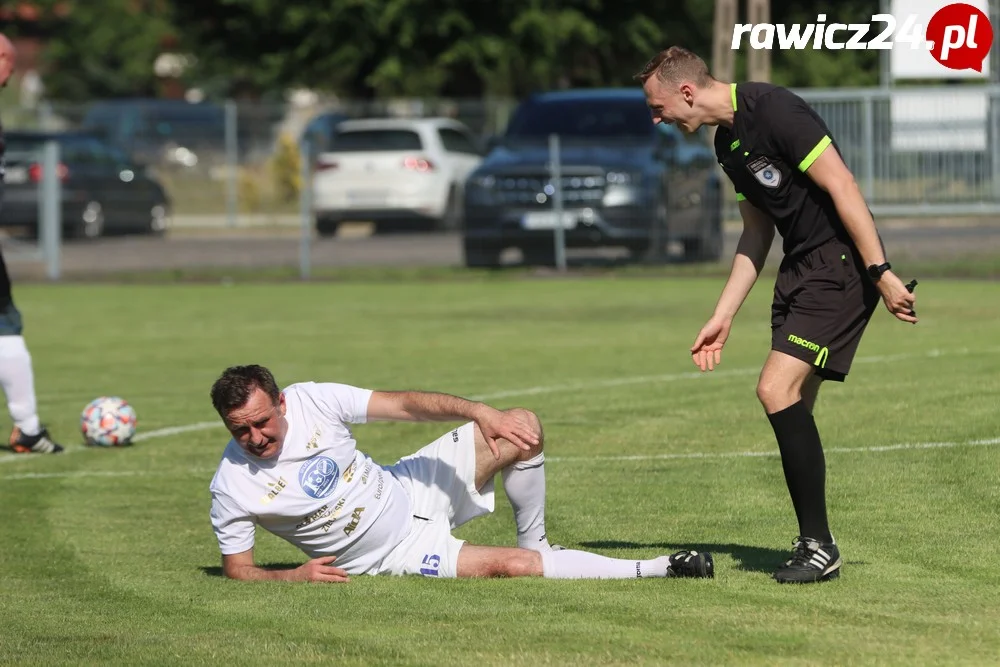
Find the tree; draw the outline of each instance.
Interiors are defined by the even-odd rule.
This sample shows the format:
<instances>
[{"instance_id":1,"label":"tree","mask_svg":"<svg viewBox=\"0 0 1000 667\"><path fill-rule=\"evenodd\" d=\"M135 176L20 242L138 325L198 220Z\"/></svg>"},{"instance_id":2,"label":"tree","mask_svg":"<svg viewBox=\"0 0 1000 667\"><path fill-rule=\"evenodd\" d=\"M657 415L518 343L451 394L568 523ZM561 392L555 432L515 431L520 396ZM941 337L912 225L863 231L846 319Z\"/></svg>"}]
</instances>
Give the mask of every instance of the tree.
<instances>
[{"instance_id":1,"label":"tree","mask_svg":"<svg viewBox=\"0 0 1000 667\"><path fill-rule=\"evenodd\" d=\"M154 61L173 33L166 3L155 0L90 0L69 3L69 11L60 16L51 11L58 0L42 0L42 25L52 37L47 44L44 58L46 95L50 98L65 101L81 101L96 97L151 95L157 93L158 79L153 69Z\"/></svg>"}]
</instances>

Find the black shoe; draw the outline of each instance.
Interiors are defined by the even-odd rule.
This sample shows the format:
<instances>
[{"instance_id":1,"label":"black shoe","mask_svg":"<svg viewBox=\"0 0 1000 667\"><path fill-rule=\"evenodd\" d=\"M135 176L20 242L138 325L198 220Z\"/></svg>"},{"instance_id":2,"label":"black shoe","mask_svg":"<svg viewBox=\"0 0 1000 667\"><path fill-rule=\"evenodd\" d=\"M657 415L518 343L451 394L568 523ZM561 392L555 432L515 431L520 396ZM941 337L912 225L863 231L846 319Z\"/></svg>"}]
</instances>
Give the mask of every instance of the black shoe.
<instances>
[{"instance_id":1,"label":"black shoe","mask_svg":"<svg viewBox=\"0 0 1000 667\"><path fill-rule=\"evenodd\" d=\"M670 556L670 565L667 571L667 577L673 577L714 578L714 563L711 553L683 550Z\"/></svg>"},{"instance_id":2,"label":"black shoe","mask_svg":"<svg viewBox=\"0 0 1000 667\"><path fill-rule=\"evenodd\" d=\"M798 537L795 542L792 557L775 571L774 578L780 583L811 583L833 579L839 576L842 562L838 548L835 543L821 543L813 539L805 537Z\"/></svg>"},{"instance_id":3,"label":"black shoe","mask_svg":"<svg viewBox=\"0 0 1000 667\"><path fill-rule=\"evenodd\" d=\"M47 430L43 427L39 433L35 435L25 435L19 428L14 427L9 439L9 444L12 450L16 453L35 453L54 454L64 451L63 447L52 440L49 435Z\"/></svg>"}]
</instances>

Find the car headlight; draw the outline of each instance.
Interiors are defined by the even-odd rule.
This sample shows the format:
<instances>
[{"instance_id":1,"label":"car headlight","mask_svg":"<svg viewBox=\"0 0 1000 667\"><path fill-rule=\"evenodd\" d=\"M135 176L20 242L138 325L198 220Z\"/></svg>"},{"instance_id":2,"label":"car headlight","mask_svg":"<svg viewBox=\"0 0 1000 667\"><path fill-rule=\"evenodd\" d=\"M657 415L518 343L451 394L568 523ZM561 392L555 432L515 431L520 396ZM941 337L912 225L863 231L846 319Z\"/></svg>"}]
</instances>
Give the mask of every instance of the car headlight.
<instances>
[{"instance_id":1,"label":"car headlight","mask_svg":"<svg viewBox=\"0 0 1000 667\"><path fill-rule=\"evenodd\" d=\"M632 174L627 172L617 171L609 171L606 175L606 180L609 185L630 185L634 184L639 180Z\"/></svg>"}]
</instances>

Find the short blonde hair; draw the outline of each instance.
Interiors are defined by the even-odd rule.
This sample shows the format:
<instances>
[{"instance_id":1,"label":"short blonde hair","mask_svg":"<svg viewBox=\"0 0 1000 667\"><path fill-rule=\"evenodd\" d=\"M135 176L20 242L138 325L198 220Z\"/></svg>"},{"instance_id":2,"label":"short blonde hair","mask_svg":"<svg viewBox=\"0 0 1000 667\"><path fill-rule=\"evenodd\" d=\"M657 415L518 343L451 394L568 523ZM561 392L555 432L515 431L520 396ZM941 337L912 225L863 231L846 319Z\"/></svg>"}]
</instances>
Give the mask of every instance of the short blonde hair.
<instances>
[{"instance_id":1,"label":"short blonde hair","mask_svg":"<svg viewBox=\"0 0 1000 667\"><path fill-rule=\"evenodd\" d=\"M655 75L660 82L678 84L686 80L691 81L700 87L709 86L713 79L704 60L696 54L685 48L677 46L672 46L660 52L649 61L635 77L643 83Z\"/></svg>"}]
</instances>

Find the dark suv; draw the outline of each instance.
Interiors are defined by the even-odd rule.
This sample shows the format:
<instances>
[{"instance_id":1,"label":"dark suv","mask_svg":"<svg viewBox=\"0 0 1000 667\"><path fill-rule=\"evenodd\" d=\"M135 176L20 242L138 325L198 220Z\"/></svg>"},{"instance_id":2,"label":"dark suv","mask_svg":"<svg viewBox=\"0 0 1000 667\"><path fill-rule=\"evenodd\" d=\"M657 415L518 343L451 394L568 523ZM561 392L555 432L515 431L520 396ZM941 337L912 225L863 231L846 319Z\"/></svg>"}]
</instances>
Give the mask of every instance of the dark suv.
<instances>
[{"instance_id":1,"label":"dark suv","mask_svg":"<svg viewBox=\"0 0 1000 667\"><path fill-rule=\"evenodd\" d=\"M559 135L565 238L567 247L625 246L637 258L663 258L669 243L680 242L688 260L718 260L722 249L721 185L714 154L703 134L686 135L672 126L653 124L641 88L572 90L538 94L522 102L514 113L503 136L466 182L464 246L466 266L498 266L503 249L520 247L527 263L551 264L554 260L553 228L558 221L552 210L554 189L549 170L548 137L554 133Z\"/></svg>"}]
</instances>

